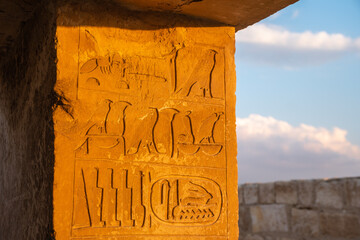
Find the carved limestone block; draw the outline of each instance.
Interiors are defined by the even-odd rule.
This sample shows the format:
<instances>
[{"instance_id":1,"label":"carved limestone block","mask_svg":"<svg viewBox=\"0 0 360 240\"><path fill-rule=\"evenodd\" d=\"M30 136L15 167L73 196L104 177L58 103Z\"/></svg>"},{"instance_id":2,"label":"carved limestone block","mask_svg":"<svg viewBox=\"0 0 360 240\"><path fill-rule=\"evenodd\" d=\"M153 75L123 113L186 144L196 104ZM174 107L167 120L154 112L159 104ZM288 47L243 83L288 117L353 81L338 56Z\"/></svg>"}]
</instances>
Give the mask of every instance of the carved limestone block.
<instances>
[{"instance_id":1,"label":"carved limestone block","mask_svg":"<svg viewBox=\"0 0 360 240\"><path fill-rule=\"evenodd\" d=\"M54 220L55 230L60 239L140 238L144 236L152 239L179 238L186 236L190 239L214 238L237 239L237 182L234 101L234 29L230 27L194 28L177 26L144 30L124 27L125 17L101 16L113 26L97 26L83 24L79 26L57 26L58 77L56 91L63 101L63 106L56 109L54 115L55 133L55 151ZM145 22L140 15L136 21Z\"/></svg>"}]
</instances>

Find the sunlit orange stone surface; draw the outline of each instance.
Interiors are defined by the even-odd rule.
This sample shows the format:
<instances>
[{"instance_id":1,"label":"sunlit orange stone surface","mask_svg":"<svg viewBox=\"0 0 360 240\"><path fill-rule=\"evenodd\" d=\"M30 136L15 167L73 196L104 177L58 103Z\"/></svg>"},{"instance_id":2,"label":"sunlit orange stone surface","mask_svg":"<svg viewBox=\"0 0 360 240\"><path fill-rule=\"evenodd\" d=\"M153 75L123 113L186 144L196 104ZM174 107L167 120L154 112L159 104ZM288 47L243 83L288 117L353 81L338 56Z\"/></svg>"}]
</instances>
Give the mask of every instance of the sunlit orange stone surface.
<instances>
[{"instance_id":1,"label":"sunlit orange stone surface","mask_svg":"<svg viewBox=\"0 0 360 240\"><path fill-rule=\"evenodd\" d=\"M210 25L205 21L174 15L159 16L150 14L136 15L122 11L118 14L77 12L64 8L60 13L57 30L57 78L56 91L62 103L54 112L55 140L54 225L57 239L237 239L238 233L237 225L238 217L235 117L235 70L234 59L235 31L234 27Z\"/></svg>"}]
</instances>

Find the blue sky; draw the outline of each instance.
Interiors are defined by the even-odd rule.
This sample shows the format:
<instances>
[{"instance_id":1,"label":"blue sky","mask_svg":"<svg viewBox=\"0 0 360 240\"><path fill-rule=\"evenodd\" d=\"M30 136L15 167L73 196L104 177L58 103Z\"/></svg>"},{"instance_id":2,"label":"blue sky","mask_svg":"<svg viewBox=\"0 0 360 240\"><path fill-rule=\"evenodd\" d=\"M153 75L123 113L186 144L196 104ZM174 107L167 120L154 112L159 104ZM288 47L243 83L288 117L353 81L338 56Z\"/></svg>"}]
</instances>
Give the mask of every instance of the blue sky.
<instances>
[{"instance_id":1,"label":"blue sky","mask_svg":"<svg viewBox=\"0 0 360 240\"><path fill-rule=\"evenodd\" d=\"M238 152L239 182L261 182L293 179L339 177L360 175L360 0L301 0L264 20L237 33L236 54L235 58L237 74L237 99L236 114L238 118Z\"/></svg>"}]
</instances>

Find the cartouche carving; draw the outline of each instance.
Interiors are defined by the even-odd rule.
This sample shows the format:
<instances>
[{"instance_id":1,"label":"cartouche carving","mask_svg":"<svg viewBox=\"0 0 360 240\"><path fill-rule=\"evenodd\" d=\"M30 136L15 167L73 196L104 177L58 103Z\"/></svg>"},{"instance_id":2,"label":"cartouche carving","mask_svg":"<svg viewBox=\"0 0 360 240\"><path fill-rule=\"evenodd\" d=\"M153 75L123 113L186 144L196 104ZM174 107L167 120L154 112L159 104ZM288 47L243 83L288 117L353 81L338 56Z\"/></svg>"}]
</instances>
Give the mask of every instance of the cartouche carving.
<instances>
[{"instance_id":1,"label":"cartouche carving","mask_svg":"<svg viewBox=\"0 0 360 240\"><path fill-rule=\"evenodd\" d=\"M103 18L95 16L92 20L99 20L99 26L77 23L57 27L56 32L59 42L57 50L58 62L56 92L63 98L53 115L54 122L56 166L54 192L54 224L59 238L70 239L134 239L195 238L204 239L231 238L236 232L230 207L234 208L236 200L226 191L233 186L233 170L229 171L234 156L233 135L234 122L233 115L227 115L233 108L233 86L234 76L232 55L234 49L228 46L232 39L221 35L234 33L230 28L184 28L178 26L159 28L150 23L147 30L138 28L144 21L157 21L158 15L151 14L139 19L131 15L113 10ZM86 18L90 16L87 12L82 11L79 16ZM65 6L65 16L73 10ZM226 149L226 144L230 144L231 149Z\"/></svg>"},{"instance_id":2,"label":"cartouche carving","mask_svg":"<svg viewBox=\"0 0 360 240\"><path fill-rule=\"evenodd\" d=\"M220 214L222 205L222 195L219 185L212 180L200 177L184 176L168 176L168 177L160 179L153 184L151 190L151 208L155 216L160 220L166 223L180 225L187 224L208 225L216 222Z\"/></svg>"},{"instance_id":3,"label":"cartouche carving","mask_svg":"<svg viewBox=\"0 0 360 240\"><path fill-rule=\"evenodd\" d=\"M149 169L130 165L146 162L150 167L152 163L177 164L178 160L183 164L195 165L200 162L207 167L206 161L214 163L225 158L225 113L224 54L221 49L202 46L183 47L160 57L133 55L126 55L126 51L99 51L97 39L87 29L80 39L80 49L85 48L78 67L77 102L82 103L89 116L74 122L81 137L75 149L75 161L80 163L75 171L73 222L72 226L73 236L84 236L88 231L95 235L106 235L129 233L157 228L163 224L179 227L184 226L205 226L213 224L219 219L223 205L223 195L217 182L208 178L192 176L170 176L158 177L158 173L151 175Z\"/></svg>"}]
</instances>

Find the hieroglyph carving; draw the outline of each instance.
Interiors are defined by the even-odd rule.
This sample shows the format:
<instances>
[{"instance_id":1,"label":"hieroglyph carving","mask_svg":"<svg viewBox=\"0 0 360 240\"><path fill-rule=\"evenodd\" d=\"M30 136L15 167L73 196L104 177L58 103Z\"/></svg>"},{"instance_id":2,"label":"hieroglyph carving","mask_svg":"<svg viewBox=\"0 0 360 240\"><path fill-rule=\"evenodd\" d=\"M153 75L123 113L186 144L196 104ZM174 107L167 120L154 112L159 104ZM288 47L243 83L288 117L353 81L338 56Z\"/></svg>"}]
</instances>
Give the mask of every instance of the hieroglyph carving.
<instances>
[{"instance_id":1,"label":"hieroglyph carving","mask_svg":"<svg viewBox=\"0 0 360 240\"><path fill-rule=\"evenodd\" d=\"M221 127L217 126L224 113L220 112L212 113L201 120L199 127L195 130L191 115L191 111L182 112L174 108L167 108L159 109L151 107L147 108L140 108L133 107L131 103L123 101L112 102L109 98L100 103L91 117L83 128L82 140L76 150L76 157L83 158L99 158L118 159L123 156L136 154L140 152L162 154L166 154L173 157L180 152L187 154L195 154L200 151L209 156L215 156L222 151L224 143L221 136L220 140L215 138L215 131L219 131L221 135Z\"/></svg>"},{"instance_id":2,"label":"hieroglyph carving","mask_svg":"<svg viewBox=\"0 0 360 240\"><path fill-rule=\"evenodd\" d=\"M80 64L79 70L78 93L80 98L90 91L97 91L97 96L103 96L103 92L112 93L129 94L138 97L139 93L147 98L152 95L164 98L191 100L198 99L223 100L225 95L224 70L224 57L223 49L208 46L198 45L189 47L185 47L178 49L174 49L169 53L160 57L144 56L127 56L117 52L109 53L104 56L95 56ZM89 31L85 30L80 36L80 55L84 51L99 52L98 44L95 38Z\"/></svg>"},{"instance_id":3,"label":"hieroglyph carving","mask_svg":"<svg viewBox=\"0 0 360 240\"><path fill-rule=\"evenodd\" d=\"M216 61L216 56L217 52L214 50L208 50L197 63L194 68L189 77L177 90L176 88L176 93L181 95L185 97L194 96L211 98L213 97L212 90L212 73L215 67Z\"/></svg>"},{"instance_id":4,"label":"hieroglyph carving","mask_svg":"<svg viewBox=\"0 0 360 240\"><path fill-rule=\"evenodd\" d=\"M81 140L76 148L76 158L95 158L116 159L137 154L164 154L171 157L178 157L182 154L191 155L201 153L210 157L218 155L224 148L225 131L224 124L225 120L224 83L224 65L222 49L213 49L206 46L196 45L175 50L162 57L136 56L125 56L117 52L88 59L79 65L78 92L78 97L92 103L93 114L81 128ZM87 29L80 37L80 50L95 52L99 51L95 37ZM189 102L185 107L183 102Z\"/></svg>"},{"instance_id":5,"label":"hieroglyph carving","mask_svg":"<svg viewBox=\"0 0 360 240\"><path fill-rule=\"evenodd\" d=\"M151 218L152 216L164 223L174 225L186 225L190 224L199 225L209 225L215 223L219 217L221 212L223 201L220 185L213 180L207 178L195 176L179 176L175 175L171 176L161 177L152 182L150 171L138 166L120 165L116 165L109 168L110 164L103 165L99 162L92 161L92 166L90 167L86 160L80 160L76 165L74 192L75 193L72 230L81 233L82 229L92 229L100 234L109 234L106 230L110 228L116 231L124 228L128 229L140 229L146 227L151 227Z\"/></svg>"},{"instance_id":6,"label":"hieroglyph carving","mask_svg":"<svg viewBox=\"0 0 360 240\"><path fill-rule=\"evenodd\" d=\"M224 99L224 88L225 90L223 75L224 74L223 69L223 54L221 53L222 49L216 50L211 48L201 47L189 47L189 48L178 49L174 58L175 71L174 78L174 90L176 97L186 99L206 99L210 101L217 99Z\"/></svg>"},{"instance_id":7,"label":"hieroglyph carving","mask_svg":"<svg viewBox=\"0 0 360 240\"><path fill-rule=\"evenodd\" d=\"M143 227L145 223L145 219L146 209L143 202L143 184L144 172L139 170L131 171L129 174L129 169L125 168L82 167L77 169L75 183L75 195L73 219L73 229L86 228L127 227Z\"/></svg>"},{"instance_id":8,"label":"hieroglyph carving","mask_svg":"<svg viewBox=\"0 0 360 240\"><path fill-rule=\"evenodd\" d=\"M177 176L168 176L170 177L162 178L154 183L151 190L151 208L156 217L162 221L171 224L183 225L184 224L195 224L206 225L214 223L219 217L222 205L222 199L220 187L217 183L209 179L199 177Z\"/></svg>"},{"instance_id":9,"label":"hieroglyph carving","mask_svg":"<svg viewBox=\"0 0 360 240\"><path fill-rule=\"evenodd\" d=\"M75 165L74 202L72 232L73 236L118 234L135 229L152 228L152 222L174 226L202 226L214 224L220 217L223 204L223 196L219 184L209 178L192 176L166 175L171 172L164 172L165 177L155 177L151 182L150 171L140 166L145 163L156 171L161 164L186 165L193 167L211 167L224 169L226 161L225 156L225 105L224 52L222 48L200 45L184 46L172 49L168 54L155 56L127 55L126 50L100 52L96 39L87 29L80 33L78 77L76 87L76 100L81 106L82 118L73 120L78 142L74 147L75 155Z\"/></svg>"},{"instance_id":10,"label":"hieroglyph carving","mask_svg":"<svg viewBox=\"0 0 360 240\"><path fill-rule=\"evenodd\" d=\"M145 57L121 57L117 52L112 55L90 59L80 67L80 77L79 88L84 89L102 91L107 91L117 93L126 92L120 90L131 90L138 89L147 84L165 83L169 80L164 75L161 66L166 59L160 59Z\"/></svg>"}]
</instances>

